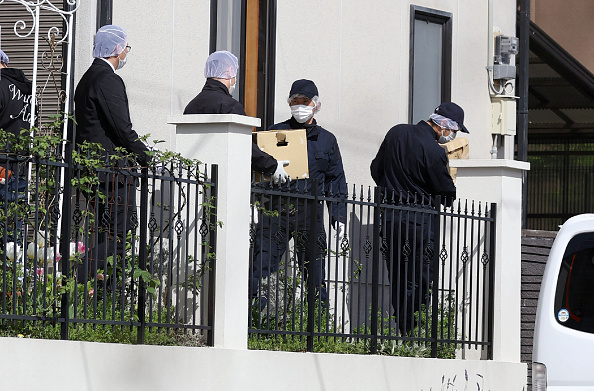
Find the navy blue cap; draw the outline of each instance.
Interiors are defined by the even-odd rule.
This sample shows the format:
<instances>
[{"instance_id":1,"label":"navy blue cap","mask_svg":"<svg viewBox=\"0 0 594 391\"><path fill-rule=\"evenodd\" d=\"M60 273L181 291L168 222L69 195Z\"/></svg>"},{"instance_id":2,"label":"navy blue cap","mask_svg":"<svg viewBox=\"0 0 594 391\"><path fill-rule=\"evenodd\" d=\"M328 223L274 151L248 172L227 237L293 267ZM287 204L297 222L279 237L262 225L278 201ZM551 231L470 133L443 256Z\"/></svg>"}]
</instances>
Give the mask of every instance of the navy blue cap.
<instances>
[{"instance_id":1,"label":"navy blue cap","mask_svg":"<svg viewBox=\"0 0 594 391\"><path fill-rule=\"evenodd\" d=\"M297 94L301 94L306 96L311 99L315 96L319 96L318 94L318 90L314 82L310 80L304 79L300 79L293 82L289 95L290 96Z\"/></svg>"},{"instance_id":2,"label":"navy blue cap","mask_svg":"<svg viewBox=\"0 0 594 391\"><path fill-rule=\"evenodd\" d=\"M459 130L465 133L469 133L469 132L463 123L464 119L464 112L462 108L456 104L452 102L445 102L440 105L435 109L434 113L450 119L456 122L459 126Z\"/></svg>"}]
</instances>

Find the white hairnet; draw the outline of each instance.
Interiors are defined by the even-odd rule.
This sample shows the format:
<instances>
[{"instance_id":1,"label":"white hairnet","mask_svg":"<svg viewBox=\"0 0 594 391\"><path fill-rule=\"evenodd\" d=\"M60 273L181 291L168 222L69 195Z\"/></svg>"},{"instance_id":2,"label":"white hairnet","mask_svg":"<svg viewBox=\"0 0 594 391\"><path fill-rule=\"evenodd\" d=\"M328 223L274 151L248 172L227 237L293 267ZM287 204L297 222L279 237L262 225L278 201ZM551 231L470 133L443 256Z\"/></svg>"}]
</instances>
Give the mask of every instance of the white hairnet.
<instances>
[{"instance_id":1,"label":"white hairnet","mask_svg":"<svg viewBox=\"0 0 594 391\"><path fill-rule=\"evenodd\" d=\"M431 113L430 118L434 123L443 128L450 130L458 131L459 129L458 123L446 117L436 114L432 114Z\"/></svg>"},{"instance_id":2,"label":"white hairnet","mask_svg":"<svg viewBox=\"0 0 594 391\"><path fill-rule=\"evenodd\" d=\"M316 113L320 111L321 107L321 103L319 98L317 95L312 97L311 99L314 104L314 113ZM290 105L291 100L295 98L306 98L310 99L310 98L303 94L298 93L290 96L287 99L288 104Z\"/></svg>"},{"instance_id":3,"label":"white hairnet","mask_svg":"<svg viewBox=\"0 0 594 391\"><path fill-rule=\"evenodd\" d=\"M125 49L127 42L127 34L123 28L113 25L105 25L98 30L95 36L94 42L93 53L93 58L105 58L120 55Z\"/></svg>"},{"instance_id":4,"label":"white hairnet","mask_svg":"<svg viewBox=\"0 0 594 391\"><path fill-rule=\"evenodd\" d=\"M237 57L227 51L216 51L209 56L205 64L204 75L206 78L210 78L231 79L236 77L239 65Z\"/></svg>"},{"instance_id":5,"label":"white hairnet","mask_svg":"<svg viewBox=\"0 0 594 391\"><path fill-rule=\"evenodd\" d=\"M7 64L9 63L9 58L6 53L1 50L0 51L0 62Z\"/></svg>"}]
</instances>

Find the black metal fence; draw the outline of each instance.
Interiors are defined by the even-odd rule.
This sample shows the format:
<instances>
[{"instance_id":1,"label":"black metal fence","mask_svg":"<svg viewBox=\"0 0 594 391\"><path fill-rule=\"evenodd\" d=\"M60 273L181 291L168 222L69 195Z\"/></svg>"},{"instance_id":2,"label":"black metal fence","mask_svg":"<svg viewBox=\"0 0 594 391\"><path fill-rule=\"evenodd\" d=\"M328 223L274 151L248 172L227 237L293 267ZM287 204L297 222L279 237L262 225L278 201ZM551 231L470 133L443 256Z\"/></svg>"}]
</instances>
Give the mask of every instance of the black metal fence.
<instances>
[{"instance_id":1,"label":"black metal fence","mask_svg":"<svg viewBox=\"0 0 594 391\"><path fill-rule=\"evenodd\" d=\"M438 196L430 202L398 194L382 194L379 188L352 187L352 193L343 199L327 194L316 194L317 185L312 185L310 193L270 184L252 183L252 217L250 263L250 299L249 340L252 348L294 350L371 353L452 358L464 350L473 349L483 358L492 358L493 290L495 230L495 204L456 200L445 208ZM338 235L333 217L337 210L346 210L345 233Z\"/></svg>"},{"instance_id":2,"label":"black metal fence","mask_svg":"<svg viewBox=\"0 0 594 391\"><path fill-rule=\"evenodd\" d=\"M528 147L528 159L531 165L530 170L527 174L527 214L526 228L540 230L557 231L560 225L572 216L583 213L591 213L594 209L594 142L594 137L589 134L581 134L557 136L530 136Z\"/></svg>"},{"instance_id":3,"label":"black metal fence","mask_svg":"<svg viewBox=\"0 0 594 391\"><path fill-rule=\"evenodd\" d=\"M66 151L54 144L32 146L0 157L0 166L10 169L10 179L0 171L0 325L10 328L15 325L60 326L60 337L65 340L73 330L90 327L108 329L129 328L138 343L144 343L148 334L179 332L193 336L197 344L212 345L214 256L216 240L216 198L217 168L171 161L161 167L141 168L128 166L126 158L110 157L99 159L88 150Z\"/></svg>"}]
</instances>

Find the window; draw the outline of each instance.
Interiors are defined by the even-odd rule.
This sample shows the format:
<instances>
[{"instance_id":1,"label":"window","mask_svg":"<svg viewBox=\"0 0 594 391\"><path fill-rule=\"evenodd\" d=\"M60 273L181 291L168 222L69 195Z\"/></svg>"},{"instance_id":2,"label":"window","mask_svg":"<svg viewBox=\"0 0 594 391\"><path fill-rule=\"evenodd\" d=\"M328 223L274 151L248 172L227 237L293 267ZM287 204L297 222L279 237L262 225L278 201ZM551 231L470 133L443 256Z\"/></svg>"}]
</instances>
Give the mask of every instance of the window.
<instances>
[{"instance_id":1,"label":"window","mask_svg":"<svg viewBox=\"0 0 594 391\"><path fill-rule=\"evenodd\" d=\"M211 30L210 53L219 50L228 50L238 57L240 66L238 84L238 90L232 95L243 104L247 115L260 118L262 122L261 128L264 129L273 124L274 116L275 53L276 11L276 0L211 0Z\"/></svg>"},{"instance_id":2,"label":"window","mask_svg":"<svg viewBox=\"0 0 594 391\"><path fill-rule=\"evenodd\" d=\"M594 333L594 232L579 234L572 238L566 248L558 278L555 298L554 315L558 323L572 329Z\"/></svg>"},{"instance_id":3,"label":"window","mask_svg":"<svg viewBox=\"0 0 594 391\"><path fill-rule=\"evenodd\" d=\"M243 65L242 44L243 40L242 29L242 5L243 1L235 0L211 0L210 50L210 53L220 50L225 50L234 54L238 59L240 66L238 84L233 96L238 100L243 90L243 79L242 75Z\"/></svg>"},{"instance_id":4,"label":"window","mask_svg":"<svg viewBox=\"0 0 594 391\"><path fill-rule=\"evenodd\" d=\"M452 14L444 12L411 5L410 48L409 122L414 123L428 119L429 116L440 103L451 100L451 51L452 33L451 28Z\"/></svg>"}]
</instances>

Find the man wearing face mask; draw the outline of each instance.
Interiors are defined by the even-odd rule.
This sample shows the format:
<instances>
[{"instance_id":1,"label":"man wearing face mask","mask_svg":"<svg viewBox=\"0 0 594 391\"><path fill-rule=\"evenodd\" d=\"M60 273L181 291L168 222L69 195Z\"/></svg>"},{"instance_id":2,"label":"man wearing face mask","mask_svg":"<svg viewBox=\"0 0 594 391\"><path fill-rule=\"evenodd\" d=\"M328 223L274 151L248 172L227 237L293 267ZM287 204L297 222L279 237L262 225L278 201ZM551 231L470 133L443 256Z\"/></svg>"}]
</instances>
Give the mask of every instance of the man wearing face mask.
<instances>
[{"instance_id":1,"label":"man wearing face mask","mask_svg":"<svg viewBox=\"0 0 594 391\"><path fill-rule=\"evenodd\" d=\"M419 206L419 208L430 208L434 205L432 197L440 195L442 204L449 205L456 196L456 188L447 169L447 155L440 145L454 139L458 131L469 133L463 123L464 111L456 103L446 102L436 108L427 121L420 121L417 125L400 124L391 128L385 137L376 156L371 163L371 174L376 184L385 190L387 198L399 203ZM432 278L433 229L429 213L411 211L391 213L387 211L384 218L383 237L393 245L386 258L392 289L392 303L401 333L408 334L416 324L414 313L420 310L420 305L429 303L429 289ZM404 253L415 254L415 264L407 262ZM414 246L410 246L407 252L403 245L413 242Z\"/></svg>"},{"instance_id":2,"label":"man wearing face mask","mask_svg":"<svg viewBox=\"0 0 594 391\"><path fill-rule=\"evenodd\" d=\"M76 144L82 144L86 141L100 144L109 156L121 156L117 149L122 147L132 156L125 159L119 159L114 163L119 167L132 167L138 164L146 166L148 162L147 148L132 127L125 84L120 76L115 71L120 69L125 65L131 48L128 44L126 32L119 26L107 25L100 28L95 35L93 51L94 61L82 77L76 88L75 94ZM88 260L79 265L77 275L79 282L86 281L88 271L94 276L97 269L104 269L106 259L113 254L114 248L119 257L124 258L126 232L131 230L133 214L136 208L134 182L120 177L116 181L114 175L99 173L100 184L98 190L106 196L106 201L98 201L99 216L108 216L111 220L110 228L92 234L98 236L97 245L90 250Z\"/></svg>"},{"instance_id":3,"label":"man wearing face mask","mask_svg":"<svg viewBox=\"0 0 594 391\"><path fill-rule=\"evenodd\" d=\"M237 84L237 74L239 66L236 56L227 51L216 51L209 56L205 64L204 75L207 80L201 92L189 102L185 109L183 114L233 114L246 115L244 108L241 103L231 97ZM252 170L268 175L272 175L274 181L284 183L288 180L288 176L283 167L288 161L278 161L268 154L260 150L255 143L252 143Z\"/></svg>"},{"instance_id":4,"label":"man wearing face mask","mask_svg":"<svg viewBox=\"0 0 594 391\"><path fill-rule=\"evenodd\" d=\"M289 185L291 190L301 193L311 193L315 178L318 182L318 195L323 193L338 198L346 196L346 181L340 151L335 136L327 130L318 125L313 115L320 110L321 105L317 88L313 81L303 79L293 82L288 99L292 117L285 121L271 126L269 130L306 129L309 178L291 181ZM259 281L277 270L279 262L286 249L286 243L294 236L298 242L306 237L311 241L317 240L318 243L327 243L323 220L323 204L318 205L318 220L316 224L317 232L313 232L305 206L298 203L293 206L293 214L280 210L277 216L263 215L256 229L253 260L250 287L251 301L263 308L267 301L266 292L258 292ZM327 293L324 281L325 271L324 256L326 249L321 246L315 260L308 262L306 248L308 243L296 243L295 249L300 263L310 265L311 278L322 303L327 305ZM346 219L346 204L328 203L328 209L332 225L336 231L336 237L340 240L344 236ZM286 237L279 240L279 232ZM279 202L287 202L286 197Z\"/></svg>"}]
</instances>

